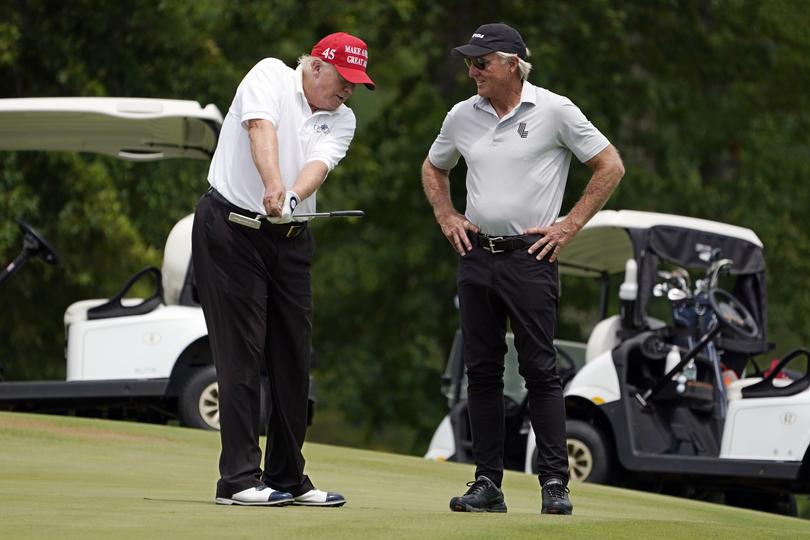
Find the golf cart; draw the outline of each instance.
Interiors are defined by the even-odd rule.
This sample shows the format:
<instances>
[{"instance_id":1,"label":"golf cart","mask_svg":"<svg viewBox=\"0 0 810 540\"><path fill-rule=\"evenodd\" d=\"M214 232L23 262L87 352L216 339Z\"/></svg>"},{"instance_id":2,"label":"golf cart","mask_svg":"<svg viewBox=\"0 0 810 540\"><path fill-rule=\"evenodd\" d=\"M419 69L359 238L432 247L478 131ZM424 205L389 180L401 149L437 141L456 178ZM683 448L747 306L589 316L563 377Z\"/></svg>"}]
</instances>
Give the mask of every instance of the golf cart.
<instances>
[{"instance_id":1,"label":"golf cart","mask_svg":"<svg viewBox=\"0 0 810 540\"><path fill-rule=\"evenodd\" d=\"M30 381L0 382L0 409L57 413L74 412L89 415L125 412L137 418L162 421L177 417L182 425L207 429L219 429L218 392L204 318L196 294L191 258L192 214L181 219L167 236L162 268L148 267L134 274L113 298L77 301L68 307L63 318L66 341L66 381ZM151 161L173 158L209 160L214 152L222 120L221 112L212 104L202 107L195 101L122 98L38 98L34 99L0 99L0 150L76 151L97 153L133 161ZM40 234L18 220L24 239L22 253L0 276L0 287L29 259L42 254L47 262L56 262L55 253ZM146 298L128 298L132 286L146 279L153 292Z\"/></svg>"},{"instance_id":2,"label":"golf cart","mask_svg":"<svg viewBox=\"0 0 810 540\"><path fill-rule=\"evenodd\" d=\"M796 514L794 493L810 493L810 363L807 349L793 350L763 374L754 359L774 349L766 339L767 315L763 244L752 230L716 222L673 215L621 210L599 212L560 254L560 274L601 278L604 283L625 278L619 289L620 314L606 316L605 310L586 342L584 364L565 384L569 467L572 479L638 487L703 498L780 513ZM522 471L536 473L536 442L525 412L522 421L512 422L511 452L523 457ZM446 437L460 431L451 420L434 437L427 457L468 460ZM430 454L445 446L445 455ZM506 376L520 378L515 369Z\"/></svg>"}]
</instances>

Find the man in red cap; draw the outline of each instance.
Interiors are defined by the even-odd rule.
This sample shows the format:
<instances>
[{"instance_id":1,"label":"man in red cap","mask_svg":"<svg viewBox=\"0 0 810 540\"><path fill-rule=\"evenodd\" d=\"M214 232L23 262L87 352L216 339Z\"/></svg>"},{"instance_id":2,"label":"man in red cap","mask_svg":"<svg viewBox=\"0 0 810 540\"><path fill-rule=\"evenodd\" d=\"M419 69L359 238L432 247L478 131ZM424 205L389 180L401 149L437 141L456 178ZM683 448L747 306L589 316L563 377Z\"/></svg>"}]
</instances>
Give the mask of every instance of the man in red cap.
<instances>
[{"instance_id":1,"label":"man in red cap","mask_svg":"<svg viewBox=\"0 0 810 540\"><path fill-rule=\"evenodd\" d=\"M304 459L301 452L307 425L312 323L311 264L314 243L306 221L295 215L315 212L315 192L346 153L355 132L355 116L345 104L359 83L373 89L375 85L366 72L368 54L365 42L344 32L327 35L292 69L279 60L267 57L252 68L240 83L224 122L208 176L210 188L197 205L192 236L193 265L218 379L222 447L215 501L219 504L278 506L288 505L341 506L347 501L341 494L318 490L304 473ZM269 373L267 443L262 471L259 445L261 400L260 371Z\"/></svg>"}]
</instances>

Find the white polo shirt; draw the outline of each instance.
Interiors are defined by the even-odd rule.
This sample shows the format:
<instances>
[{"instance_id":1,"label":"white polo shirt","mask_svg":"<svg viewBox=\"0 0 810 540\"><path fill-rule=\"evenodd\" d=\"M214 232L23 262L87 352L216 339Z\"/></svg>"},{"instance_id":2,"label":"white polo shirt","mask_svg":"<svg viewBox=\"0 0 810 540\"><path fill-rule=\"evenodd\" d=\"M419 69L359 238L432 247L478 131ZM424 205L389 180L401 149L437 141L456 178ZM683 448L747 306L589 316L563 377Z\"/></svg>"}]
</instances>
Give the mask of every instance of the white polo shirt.
<instances>
[{"instance_id":1,"label":"white polo shirt","mask_svg":"<svg viewBox=\"0 0 810 540\"><path fill-rule=\"evenodd\" d=\"M477 95L455 105L446 116L441 131L431 147L428 158L435 167L446 170L453 168L462 155L468 168L466 179L467 195L465 217L480 228L482 233L490 235L520 235L529 227L551 225L559 215L572 153L582 162L588 161L609 145L608 139L598 131L569 99L524 81L519 106L500 119L488 100Z\"/></svg>"},{"instance_id":2,"label":"white polo shirt","mask_svg":"<svg viewBox=\"0 0 810 540\"><path fill-rule=\"evenodd\" d=\"M247 124L250 119L263 119L271 121L277 130L279 153L279 165L284 185L288 189L292 188L305 163L315 160L323 161L330 172L345 155L353 137L356 124L353 112L343 104L334 111L319 111L312 113L303 91L301 66L294 70L277 59L268 58L261 61L249 71L240 84L223 123L217 147L209 169L208 182L234 205L261 214L266 213L262 203L264 186L252 158ZM316 207L314 193L298 205L296 212L314 212Z\"/></svg>"}]
</instances>

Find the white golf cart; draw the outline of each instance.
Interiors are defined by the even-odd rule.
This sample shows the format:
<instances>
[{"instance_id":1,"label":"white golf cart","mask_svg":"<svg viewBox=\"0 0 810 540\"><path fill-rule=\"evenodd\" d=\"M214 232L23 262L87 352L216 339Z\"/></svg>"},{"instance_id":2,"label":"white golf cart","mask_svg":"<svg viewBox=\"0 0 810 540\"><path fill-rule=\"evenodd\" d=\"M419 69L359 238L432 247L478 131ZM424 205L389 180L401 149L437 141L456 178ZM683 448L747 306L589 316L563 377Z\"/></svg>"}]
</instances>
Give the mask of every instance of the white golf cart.
<instances>
[{"instance_id":1,"label":"white golf cart","mask_svg":"<svg viewBox=\"0 0 810 540\"><path fill-rule=\"evenodd\" d=\"M749 229L716 222L679 216L622 210L599 212L560 255L561 274L600 277L606 283L625 272L620 289L620 315L605 316L595 325L585 346L585 363L565 385L569 462L572 479L642 487L786 514L796 514L794 493L810 493L810 369L807 349L796 349L763 375L752 359L773 349L765 334L767 321L764 255L761 240ZM519 402L523 417L510 423L514 431L507 438L507 452L524 459L521 469L528 473L536 472L536 440L525 416L525 389ZM469 455L458 451L458 435L469 427L456 428L450 414L437 431L427 457L469 461ZM516 361L507 359L507 377L517 378Z\"/></svg>"},{"instance_id":2,"label":"white golf cart","mask_svg":"<svg viewBox=\"0 0 810 540\"><path fill-rule=\"evenodd\" d=\"M218 394L205 323L196 295L191 258L192 214L180 220L168 234L162 268L147 267L130 278L121 291L110 299L83 300L68 306L64 316L67 370L66 381L36 381L0 382L0 409L45 412L95 411L131 409L157 413L160 421L176 416L183 425L208 429L219 429ZM210 160L215 148L223 116L212 103L203 108L195 101L122 98L35 98L0 100L0 150L77 151L103 154L126 160L147 161L175 158ZM0 276L0 287L30 256L56 256L45 240L25 223L19 223L24 239L22 254ZM141 279L152 279L154 293L146 299L126 298L131 287Z\"/></svg>"}]
</instances>

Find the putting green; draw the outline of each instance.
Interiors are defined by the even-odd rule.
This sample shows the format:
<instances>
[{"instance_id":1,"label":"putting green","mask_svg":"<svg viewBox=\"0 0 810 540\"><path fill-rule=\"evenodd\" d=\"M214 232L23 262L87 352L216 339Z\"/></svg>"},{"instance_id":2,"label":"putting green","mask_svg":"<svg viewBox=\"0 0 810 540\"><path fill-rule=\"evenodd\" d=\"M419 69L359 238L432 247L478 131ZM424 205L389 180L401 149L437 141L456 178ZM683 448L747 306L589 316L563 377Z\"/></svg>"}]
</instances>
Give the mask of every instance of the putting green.
<instances>
[{"instance_id":1,"label":"putting green","mask_svg":"<svg viewBox=\"0 0 810 540\"><path fill-rule=\"evenodd\" d=\"M343 508L298 508L225 507L213 504L219 443L217 433L173 427L0 412L0 537L9 539L40 538L66 539L73 538L288 538L315 539L416 538L467 539L480 538L677 538L810 538L809 521L674 498L588 484L572 484L571 494L575 507L574 516L540 516L536 478L508 472L504 484L508 514L463 514L448 511L448 498L463 491L473 472L472 466L432 462L413 457L313 444L306 445L307 471L318 487L343 493L350 502Z\"/></svg>"}]
</instances>

